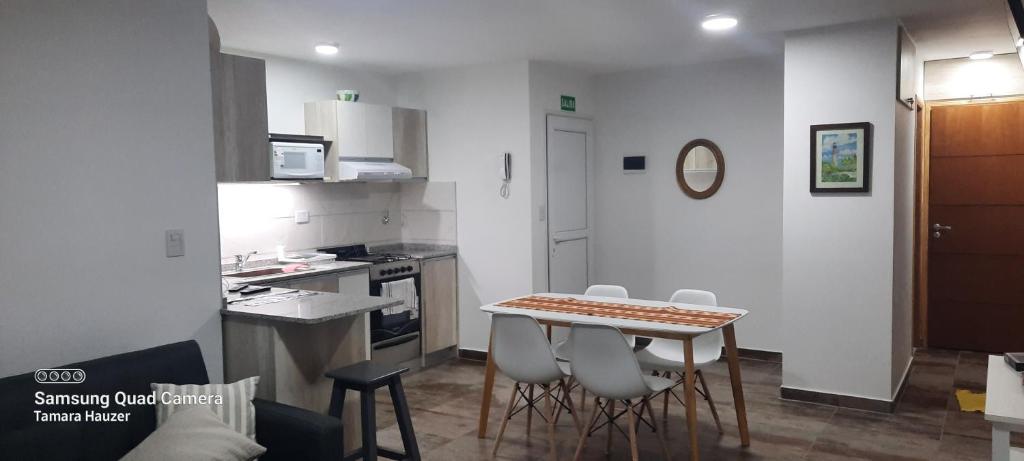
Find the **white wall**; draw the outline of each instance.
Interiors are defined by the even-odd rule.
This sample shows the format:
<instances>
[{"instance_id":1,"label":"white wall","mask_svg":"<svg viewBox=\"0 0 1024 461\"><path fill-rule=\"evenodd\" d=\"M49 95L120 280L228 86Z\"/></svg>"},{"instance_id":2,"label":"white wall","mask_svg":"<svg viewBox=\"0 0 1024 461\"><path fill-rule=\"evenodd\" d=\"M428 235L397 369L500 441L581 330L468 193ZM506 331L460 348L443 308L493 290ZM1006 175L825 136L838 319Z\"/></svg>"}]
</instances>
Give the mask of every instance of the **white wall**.
<instances>
[{"instance_id":1,"label":"white wall","mask_svg":"<svg viewBox=\"0 0 1024 461\"><path fill-rule=\"evenodd\" d=\"M624 284L632 296L665 300L678 288L707 289L716 292L721 305L749 308L751 316L737 325L739 346L774 351L781 350L782 136L783 75L781 57L705 64L693 66L621 73L598 77L597 86L596 239L596 283ZM677 187L674 171L676 159L682 146L694 138L707 138L717 143L724 153L726 170L723 185L713 197L703 200L690 199ZM622 174L623 155L647 155L646 174Z\"/></svg>"},{"instance_id":2,"label":"white wall","mask_svg":"<svg viewBox=\"0 0 1024 461\"><path fill-rule=\"evenodd\" d=\"M784 115L783 256L783 383L785 387L887 400L891 400L893 366L894 197L895 95L897 52L897 24L893 19L874 22L799 32L788 35L785 42ZM871 192L862 194L810 194L808 172L809 126L815 124L865 121L874 124Z\"/></svg>"},{"instance_id":3,"label":"white wall","mask_svg":"<svg viewBox=\"0 0 1024 461\"><path fill-rule=\"evenodd\" d=\"M894 192L893 252L892 309L892 345L891 392L896 392L912 360L913 300L913 252L915 177L916 112L896 101L895 110Z\"/></svg>"},{"instance_id":4,"label":"white wall","mask_svg":"<svg viewBox=\"0 0 1024 461\"><path fill-rule=\"evenodd\" d=\"M200 342L212 381L222 380L219 268L206 5L202 0L15 1L0 3L0 183L0 316L0 376L194 338ZM184 228L186 257L165 258L164 230Z\"/></svg>"},{"instance_id":5,"label":"white wall","mask_svg":"<svg viewBox=\"0 0 1024 461\"><path fill-rule=\"evenodd\" d=\"M529 124L528 64L524 61L421 72L401 76L398 81L398 105L428 110L428 140L431 180L457 182L457 240L459 248L459 270L460 348L486 350L488 341L489 319L477 309L483 304L528 293L532 290L530 176L515 171L531 172ZM499 196L500 178L498 172L500 154L507 151L513 154L513 177L508 200Z\"/></svg>"},{"instance_id":6,"label":"white wall","mask_svg":"<svg viewBox=\"0 0 1024 461\"><path fill-rule=\"evenodd\" d=\"M241 50L225 49L225 53L257 57L266 61L267 84L268 130L273 133L305 134L304 113L304 103L318 100L335 99L337 90L353 89L360 91L360 102L390 105L395 105L395 86L393 77L385 74L355 69L302 61L281 57L264 55Z\"/></svg>"},{"instance_id":7,"label":"white wall","mask_svg":"<svg viewBox=\"0 0 1024 461\"><path fill-rule=\"evenodd\" d=\"M547 200L546 151L547 131L547 114L553 114L574 117L593 119L596 100L593 88L594 75L555 63L536 61L529 61L529 75L531 166L530 176L531 186L531 220L533 272L533 292L543 292L548 290L548 248L547 221L540 219L542 207L546 210ZM563 112L560 107L561 95L576 96L576 112ZM595 153L594 146L588 147L592 159ZM591 273L596 269L592 264Z\"/></svg>"},{"instance_id":8,"label":"white wall","mask_svg":"<svg viewBox=\"0 0 1024 461\"><path fill-rule=\"evenodd\" d=\"M988 60L953 59L934 61L924 62L924 99L930 100L1019 95L1024 94L1024 68L1016 53L998 55Z\"/></svg>"}]
</instances>

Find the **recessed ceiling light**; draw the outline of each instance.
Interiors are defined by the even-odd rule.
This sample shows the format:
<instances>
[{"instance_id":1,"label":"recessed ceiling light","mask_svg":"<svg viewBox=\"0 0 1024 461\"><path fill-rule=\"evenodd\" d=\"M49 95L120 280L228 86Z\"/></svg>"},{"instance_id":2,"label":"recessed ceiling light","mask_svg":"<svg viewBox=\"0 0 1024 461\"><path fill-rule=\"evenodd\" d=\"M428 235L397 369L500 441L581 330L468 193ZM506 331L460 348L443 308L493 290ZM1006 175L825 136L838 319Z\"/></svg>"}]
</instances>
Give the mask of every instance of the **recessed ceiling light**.
<instances>
[{"instance_id":1,"label":"recessed ceiling light","mask_svg":"<svg viewBox=\"0 0 1024 461\"><path fill-rule=\"evenodd\" d=\"M315 51L320 54L325 55L333 55L338 53L339 49L338 45L334 43L320 43L315 46Z\"/></svg>"},{"instance_id":2,"label":"recessed ceiling light","mask_svg":"<svg viewBox=\"0 0 1024 461\"><path fill-rule=\"evenodd\" d=\"M734 16L714 14L706 16L701 24L703 29L711 31L721 31L731 29L737 26L738 21Z\"/></svg>"},{"instance_id":3,"label":"recessed ceiling light","mask_svg":"<svg viewBox=\"0 0 1024 461\"><path fill-rule=\"evenodd\" d=\"M1019 47L1017 48L1024 47L1024 37L1020 37L1022 38L1018 38L1016 42L1016 46Z\"/></svg>"},{"instance_id":4,"label":"recessed ceiling light","mask_svg":"<svg viewBox=\"0 0 1024 461\"><path fill-rule=\"evenodd\" d=\"M993 51L979 51L970 54L968 59L975 60L981 60L988 59L993 57Z\"/></svg>"}]
</instances>

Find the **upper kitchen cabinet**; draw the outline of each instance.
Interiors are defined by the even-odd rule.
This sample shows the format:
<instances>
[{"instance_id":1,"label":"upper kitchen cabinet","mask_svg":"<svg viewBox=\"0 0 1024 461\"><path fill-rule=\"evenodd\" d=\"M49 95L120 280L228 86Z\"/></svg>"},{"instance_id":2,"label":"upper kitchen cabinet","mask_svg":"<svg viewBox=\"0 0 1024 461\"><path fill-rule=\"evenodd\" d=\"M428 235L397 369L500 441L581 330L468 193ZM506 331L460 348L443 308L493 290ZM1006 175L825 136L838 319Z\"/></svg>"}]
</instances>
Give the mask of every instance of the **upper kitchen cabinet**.
<instances>
[{"instance_id":1,"label":"upper kitchen cabinet","mask_svg":"<svg viewBox=\"0 0 1024 461\"><path fill-rule=\"evenodd\" d=\"M211 71L214 125L214 141L216 164L216 177L218 182L265 181L270 180L271 169L268 142L268 128L265 61L258 59L220 53L211 53Z\"/></svg>"},{"instance_id":2,"label":"upper kitchen cabinet","mask_svg":"<svg viewBox=\"0 0 1024 461\"><path fill-rule=\"evenodd\" d=\"M338 177L338 163L340 158L350 159L391 160L394 156L393 125L391 108L389 106L352 102L331 100L305 103L306 134L323 136L327 140L333 141L325 161L325 182Z\"/></svg>"},{"instance_id":3,"label":"upper kitchen cabinet","mask_svg":"<svg viewBox=\"0 0 1024 461\"><path fill-rule=\"evenodd\" d=\"M305 122L307 135L319 135L333 142L325 161L325 181L331 181L345 175L339 174L339 161L378 161L386 160L411 169L413 178L426 178L428 171L427 160L426 111L363 103L329 100L305 103Z\"/></svg>"},{"instance_id":4,"label":"upper kitchen cabinet","mask_svg":"<svg viewBox=\"0 0 1024 461\"><path fill-rule=\"evenodd\" d=\"M394 107L392 111L394 148L394 161L412 170L412 178L428 178L427 121L427 115L425 110Z\"/></svg>"}]
</instances>

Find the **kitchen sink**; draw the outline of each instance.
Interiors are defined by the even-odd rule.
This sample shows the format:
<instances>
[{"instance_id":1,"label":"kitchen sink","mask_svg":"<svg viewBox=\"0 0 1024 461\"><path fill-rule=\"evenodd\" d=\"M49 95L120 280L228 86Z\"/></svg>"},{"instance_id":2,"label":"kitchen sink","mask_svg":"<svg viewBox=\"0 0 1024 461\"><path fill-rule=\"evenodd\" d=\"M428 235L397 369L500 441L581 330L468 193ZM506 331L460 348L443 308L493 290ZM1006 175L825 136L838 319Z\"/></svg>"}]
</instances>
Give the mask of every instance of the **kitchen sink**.
<instances>
[{"instance_id":1,"label":"kitchen sink","mask_svg":"<svg viewBox=\"0 0 1024 461\"><path fill-rule=\"evenodd\" d=\"M274 268L269 268L253 270L243 272L239 272L230 274L225 274L224 277L231 277L244 278L261 276L284 273L283 268L276 267Z\"/></svg>"}]
</instances>

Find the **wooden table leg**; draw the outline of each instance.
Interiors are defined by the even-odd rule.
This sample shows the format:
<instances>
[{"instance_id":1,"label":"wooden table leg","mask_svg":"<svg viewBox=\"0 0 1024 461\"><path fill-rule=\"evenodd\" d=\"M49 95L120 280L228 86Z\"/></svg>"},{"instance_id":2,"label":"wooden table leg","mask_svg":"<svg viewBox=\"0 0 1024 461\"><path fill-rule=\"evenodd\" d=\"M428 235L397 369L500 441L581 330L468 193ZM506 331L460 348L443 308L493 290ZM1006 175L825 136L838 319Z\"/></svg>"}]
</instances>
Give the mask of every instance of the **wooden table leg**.
<instances>
[{"instance_id":1,"label":"wooden table leg","mask_svg":"<svg viewBox=\"0 0 1024 461\"><path fill-rule=\"evenodd\" d=\"M696 403L694 358L692 337L684 339L685 375L684 392L686 407L687 426L690 446L690 459L694 461L699 459Z\"/></svg>"},{"instance_id":2,"label":"wooden table leg","mask_svg":"<svg viewBox=\"0 0 1024 461\"><path fill-rule=\"evenodd\" d=\"M488 422L496 369L492 353L493 331L489 341L488 349L485 372L485 377L483 393L478 424L478 438L485 438L487 430Z\"/></svg>"},{"instance_id":3,"label":"wooden table leg","mask_svg":"<svg viewBox=\"0 0 1024 461\"><path fill-rule=\"evenodd\" d=\"M735 407L742 446L746 447L750 445L750 441L746 411L741 379L741 374L739 365L734 326L733 324L729 324L722 328L724 339Z\"/></svg>"}]
</instances>

